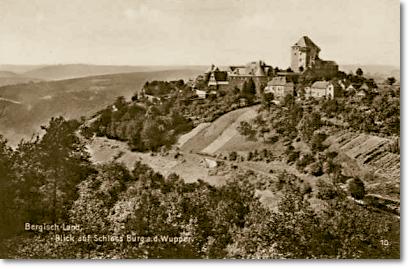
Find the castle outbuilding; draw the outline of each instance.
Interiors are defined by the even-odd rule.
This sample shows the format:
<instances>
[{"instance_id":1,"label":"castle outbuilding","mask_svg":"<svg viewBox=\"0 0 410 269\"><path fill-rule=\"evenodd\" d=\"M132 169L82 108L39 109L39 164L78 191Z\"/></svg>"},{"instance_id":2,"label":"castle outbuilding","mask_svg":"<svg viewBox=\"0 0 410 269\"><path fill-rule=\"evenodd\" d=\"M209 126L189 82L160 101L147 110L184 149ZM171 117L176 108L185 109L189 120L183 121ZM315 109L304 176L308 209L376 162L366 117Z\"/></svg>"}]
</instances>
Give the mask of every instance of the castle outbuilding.
<instances>
[{"instance_id":1,"label":"castle outbuilding","mask_svg":"<svg viewBox=\"0 0 410 269\"><path fill-rule=\"evenodd\" d=\"M241 88L244 82L251 79L254 81L258 94L261 94L262 89L266 85L268 81L273 75L273 67L269 65L262 61L255 61L247 64L243 66L230 66L228 71L229 81L231 85L236 87Z\"/></svg>"}]
</instances>

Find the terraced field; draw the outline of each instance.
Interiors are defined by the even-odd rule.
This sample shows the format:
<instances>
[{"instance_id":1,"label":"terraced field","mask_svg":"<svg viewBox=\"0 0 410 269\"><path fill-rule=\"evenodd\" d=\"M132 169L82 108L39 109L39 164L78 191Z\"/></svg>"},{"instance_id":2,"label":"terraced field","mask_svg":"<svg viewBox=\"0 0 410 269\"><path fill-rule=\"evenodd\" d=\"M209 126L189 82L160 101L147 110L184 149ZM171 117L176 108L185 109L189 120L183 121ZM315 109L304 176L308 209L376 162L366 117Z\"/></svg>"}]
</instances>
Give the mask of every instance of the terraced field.
<instances>
[{"instance_id":1,"label":"terraced field","mask_svg":"<svg viewBox=\"0 0 410 269\"><path fill-rule=\"evenodd\" d=\"M345 131L329 137L327 142L331 145L331 149L338 150L351 160L345 160L345 165L347 162L351 171L356 170L357 173L362 173L367 183L369 192L372 192L386 195L392 198L399 199L400 189L400 155L388 151L389 146L393 141L388 138L379 137L371 135L348 132Z\"/></svg>"}]
</instances>

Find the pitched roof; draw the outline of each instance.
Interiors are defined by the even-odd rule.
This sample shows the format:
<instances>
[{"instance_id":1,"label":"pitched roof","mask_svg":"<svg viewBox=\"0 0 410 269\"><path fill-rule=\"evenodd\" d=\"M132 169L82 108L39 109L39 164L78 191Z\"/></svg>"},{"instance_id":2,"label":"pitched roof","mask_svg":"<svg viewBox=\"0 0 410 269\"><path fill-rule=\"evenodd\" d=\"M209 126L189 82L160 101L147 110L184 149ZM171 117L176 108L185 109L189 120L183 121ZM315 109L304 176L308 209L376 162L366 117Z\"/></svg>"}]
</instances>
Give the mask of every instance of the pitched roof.
<instances>
[{"instance_id":1,"label":"pitched roof","mask_svg":"<svg viewBox=\"0 0 410 269\"><path fill-rule=\"evenodd\" d=\"M255 76L266 76L265 72L260 64L258 64L255 72Z\"/></svg>"},{"instance_id":2,"label":"pitched roof","mask_svg":"<svg viewBox=\"0 0 410 269\"><path fill-rule=\"evenodd\" d=\"M299 42L296 42L294 46L304 47L308 47L312 48L313 47L319 50L321 49L307 36L303 36L297 41Z\"/></svg>"},{"instance_id":3,"label":"pitched roof","mask_svg":"<svg viewBox=\"0 0 410 269\"><path fill-rule=\"evenodd\" d=\"M207 73L209 73L215 71L219 71L218 67L217 67L213 64L207 69L208 70L204 72Z\"/></svg>"},{"instance_id":4,"label":"pitched roof","mask_svg":"<svg viewBox=\"0 0 410 269\"><path fill-rule=\"evenodd\" d=\"M350 88L351 87L355 89L355 90L359 89L361 85L356 83L357 84L353 83L351 84L346 88Z\"/></svg>"},{"instance_id":5,"label":"pitched roof","mask_svg":"<svg viewBox=\"0 0 410 269\"><path fill-rule=\"evenodd\" d=\"M311 87L312 88L318 88L323 89L327 88L327 86L331 83L327 81L317 81L313 83Z\"/></svg>"},{"instance_id":6,"label":"pitched roof","mask_svg":"<svg viewBox=\"0 0 410 269\"><path fill-rule=\"evenodd\" d=\"M289 81L286 77L282 76L276 76L278 77L273 77L272 80L271 80L266 84L269 86L283 86L290 82Z\"/></svg>"},{"instance_id":7,"label":"pitched roof","mask_svg":"<svg viewBox=\"0 0 410 269\"><path fill-rule=\"evenodd\" d=\"M360 88L361 89L365 90L369 90L369 88L367 84L365 83L363 83Z\"/></svg>"},{"instance_id":8,"label":"pitched roof","mask_svg":"<svg viewBox=\"0 0 410 269\"><path fill-rule=\"evenodd\" d=\"M246 65L242 66L231 66L229 67L231 71L229 75L236 76L267 76L267 75L269 71L272 67L268 65L267 65L262 61L256 61L248 63Z\"/></svg>"}]
</instances>

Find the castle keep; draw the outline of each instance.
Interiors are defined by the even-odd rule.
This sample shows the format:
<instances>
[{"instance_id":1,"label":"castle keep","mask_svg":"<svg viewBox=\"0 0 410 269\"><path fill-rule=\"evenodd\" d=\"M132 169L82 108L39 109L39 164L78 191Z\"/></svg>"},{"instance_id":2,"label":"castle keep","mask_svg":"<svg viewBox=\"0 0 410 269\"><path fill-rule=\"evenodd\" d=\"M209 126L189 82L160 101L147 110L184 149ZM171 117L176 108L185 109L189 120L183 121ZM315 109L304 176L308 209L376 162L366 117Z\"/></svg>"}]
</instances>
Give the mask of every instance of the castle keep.
<instances>
[{"instance_id":1,"label":"castle keep","mask_svg":"<svg viewBox=\"0 0 410 269\"><path fill-rule=\"evenodd\" d=\"M318 76L322 76L327 77L336 75L338 71L338 65L333 61L327 61L320 59L319 54L321 49L307 36L302 36L291 48L291 68L294 72L298 73L302 73L308 70L312 71Z\"/></svg>"}]
</instances>

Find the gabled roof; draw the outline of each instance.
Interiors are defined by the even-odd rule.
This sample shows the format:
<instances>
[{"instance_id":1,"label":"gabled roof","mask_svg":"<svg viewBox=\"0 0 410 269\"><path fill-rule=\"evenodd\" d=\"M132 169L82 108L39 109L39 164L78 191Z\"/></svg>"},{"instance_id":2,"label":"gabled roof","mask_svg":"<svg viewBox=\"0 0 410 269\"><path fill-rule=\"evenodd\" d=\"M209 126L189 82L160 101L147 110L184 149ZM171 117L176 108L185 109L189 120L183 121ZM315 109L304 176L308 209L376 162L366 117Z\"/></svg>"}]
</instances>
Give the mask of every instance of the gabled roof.
<instances>
[{"instance_id":1,"label":"gabled roof","mask_svg":"<svg viewBox=\"0 0 410 269\"><path fill-rule=\"evenodd\" d=\"M355 90L359 89L361 85L359 84L355 84L354 83L350 84L347 88L351 88L351 87L355 89Z\"/></svg>"},{"instance_id":2,"label":"gabled roof","mask_svg":"<svg viewBox=\"0 0 410 269\"><path fill-rule=\"evenodd\" d=\"M330 82L326 81L317 81L313 83L311 87L312 88L316 88L325 89L327 88L329 84L331 84Z\"/></svg>"},{"instance_id":3,"label":"gabled roof","mask_svg":"<svg viewBox=\"0 0 410 269\"><path fill-rule=\"evenodd\" d=\"M369 88L367 84L365 83L363 83L360 88L361 89L366 91L370 89Z\"/></svg>"},{"instance_id":4,"label":"gabled roof","mask_svg":"<svg viewBox=\"0 0 410 269\"><path fill-rule=\"evenodd\" d=\"M361 96L366 96L367 95L367 91L363 89L360 89L356 94L356 95Z\"/></svg>"},{"instance_id":5,"label":"gabled roof","mask_svg":"<svg viewBox=\"0 0 410 269\"><path fill-rule=\"evenodd\" d=\"M297 41L294 46L304 47L315 48L319 50L321 49L307 36L303 36Z\"/></svg>"},{"instance_id":6,"label":"gabled roof","mask_svg":"<svg viewBox=\"0 0 410 269\"><path fill-rule=\"evenodd\" d=\"M242 66L230 66L230 75L235 76L263 76L263 77L267 76L267 75L269 71L272 67L268 65L267 65L262 61L256 61L248 63L246 65Z\"/></svg>"},{"instance_id":7,"label":"gabled roof","mask_svg":"<svg viewBox=\"0 0 410 269\"><path fill-rule=\"evenodd\" d=\"M278 77L273 77L272 80L271 80L266 84L269 86L283 86L287 84L287 83L291 83L286 77L282 76L276 76Z\"/></svg>"}]
</instances>

